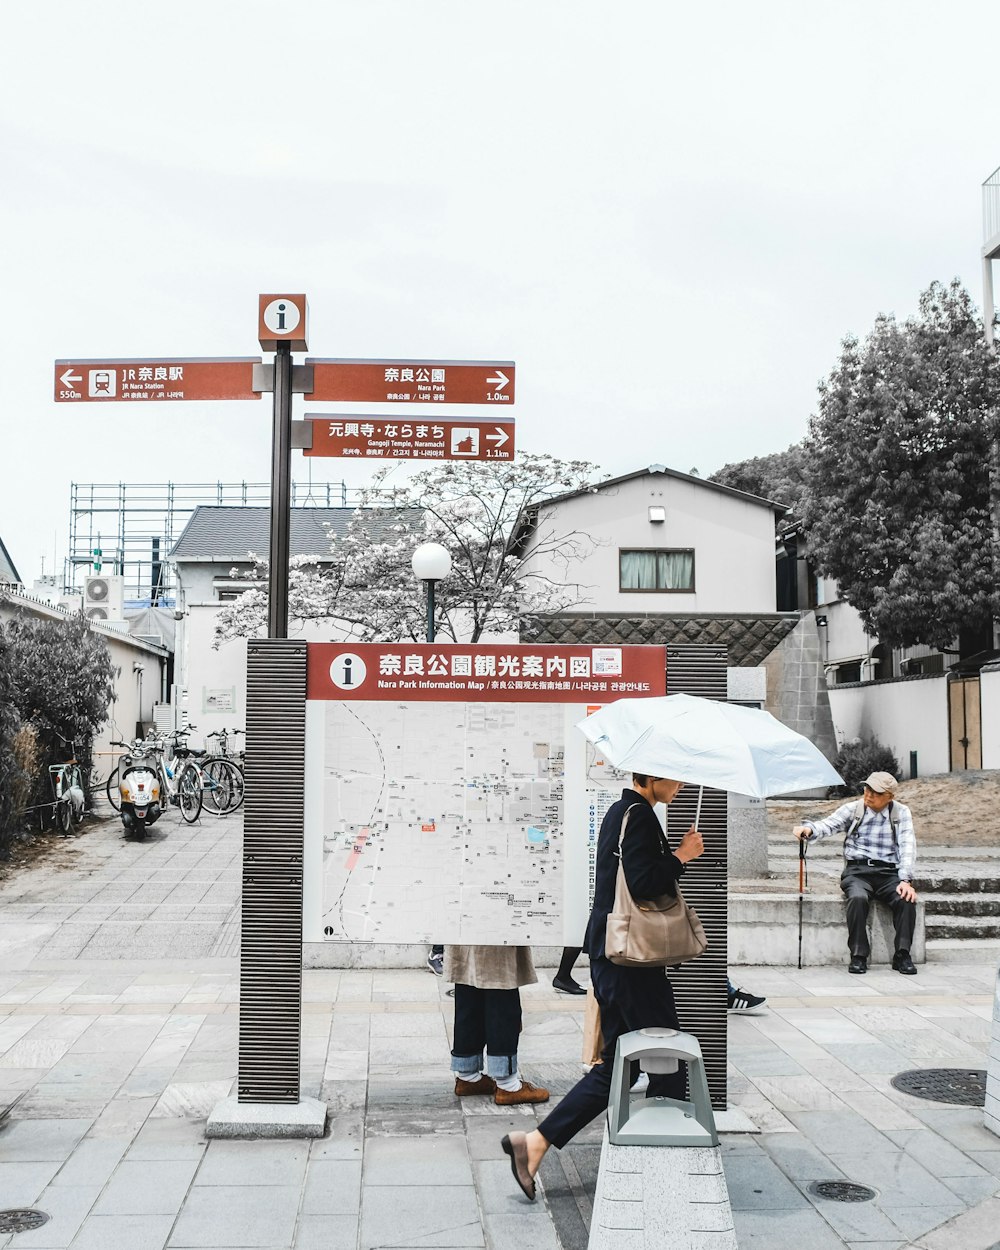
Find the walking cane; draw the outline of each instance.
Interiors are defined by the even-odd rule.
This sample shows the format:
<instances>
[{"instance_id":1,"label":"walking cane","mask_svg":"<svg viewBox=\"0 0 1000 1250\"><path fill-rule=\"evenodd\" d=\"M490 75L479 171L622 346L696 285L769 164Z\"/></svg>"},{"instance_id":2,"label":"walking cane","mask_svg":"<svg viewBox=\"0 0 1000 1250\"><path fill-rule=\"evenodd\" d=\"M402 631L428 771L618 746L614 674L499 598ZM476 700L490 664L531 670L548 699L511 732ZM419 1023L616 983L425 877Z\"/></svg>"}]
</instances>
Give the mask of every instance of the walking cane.
<instances>
[{"instance_id":1,"label":"walking cane","mask_svg":"<svg viewBox=\"0 0 1000 1250\"><path fill-rule=\"evenodd\" d=\"M804 889L807 883L806 864L806 844L805 839L799 838L799 891L798 914L798 969L801 970L802 966L803 909Z\"/></svg>"}]
</instances>

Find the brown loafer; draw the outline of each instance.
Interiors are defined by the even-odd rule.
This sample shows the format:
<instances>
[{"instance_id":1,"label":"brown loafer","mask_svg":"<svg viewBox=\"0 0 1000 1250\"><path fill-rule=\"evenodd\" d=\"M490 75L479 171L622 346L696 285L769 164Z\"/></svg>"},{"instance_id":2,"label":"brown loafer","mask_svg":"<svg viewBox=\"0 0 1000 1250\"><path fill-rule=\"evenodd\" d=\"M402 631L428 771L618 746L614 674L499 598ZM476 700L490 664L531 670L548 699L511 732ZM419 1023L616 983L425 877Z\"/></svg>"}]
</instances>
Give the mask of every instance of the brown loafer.
<instances>
[{"instance_id":1,"label":"brown loafer","mask_svg":"<svg viewBox=\"0 0 1000 1250\"><path fill-rule=\"evenodd\" d=\"M496 1093L496 1085L494 1079L483 1073L475 1082L466 1081L457 1076L455 1083L455 1094L460 1097L475 1095L491 1095Z\"/></svg>"},{"instance_id":2,"label":"brown loafer","mask_svg":"<svg viewBox=\"0 0 1000 1250\"><path fill-rule=\"evenodd\" d=\"M536 1196L535 1182L528 1170L528 1160L526 1142L526 1134L522 1132L513 1132L502 1138L501 1144L503 1151L510 1157L513 1176L518 1185L529 1201L534 1201Z\"/></svg>"},{"instance_id":3,"label":"brown loafer","mask_svg":"<svg viewBox=\"0 0 1000 1250\"><path fill-rule=\"evenodd\" d=\"M521 1087L516 1091L506 1091L497 1086L494 1099L496 1105L503 1106L543 1103L549 1100L550 1095L548 1090L534 1085L527 1081L522 1081Z\"/></svg>"}]
</instances>

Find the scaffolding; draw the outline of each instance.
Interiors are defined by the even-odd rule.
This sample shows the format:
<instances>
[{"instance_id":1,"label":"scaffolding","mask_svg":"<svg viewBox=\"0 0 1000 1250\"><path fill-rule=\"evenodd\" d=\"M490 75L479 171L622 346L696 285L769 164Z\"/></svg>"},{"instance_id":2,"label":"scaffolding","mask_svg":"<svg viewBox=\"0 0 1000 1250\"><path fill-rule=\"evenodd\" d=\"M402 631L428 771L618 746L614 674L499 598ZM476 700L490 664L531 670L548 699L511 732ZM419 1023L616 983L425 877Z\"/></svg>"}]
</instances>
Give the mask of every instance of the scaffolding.
<instances>
[{"instance_id":1,"label":"scaffolding","mask_svg":"<svg viewBox=\"0 0 1000 1250\"><path fill-rule=\"evenodd\" d=\"M75 483L71 484L69 551L64 568L64 594L80 594L84 577L100 564L102 573L123 575L126 608L175 605L173 570L166 558L197 506L270 506L270 483ZM343 481L318 483L291 483L292 507L357 507L362 488L348 488Z\"/></svg>"}]
</instances>

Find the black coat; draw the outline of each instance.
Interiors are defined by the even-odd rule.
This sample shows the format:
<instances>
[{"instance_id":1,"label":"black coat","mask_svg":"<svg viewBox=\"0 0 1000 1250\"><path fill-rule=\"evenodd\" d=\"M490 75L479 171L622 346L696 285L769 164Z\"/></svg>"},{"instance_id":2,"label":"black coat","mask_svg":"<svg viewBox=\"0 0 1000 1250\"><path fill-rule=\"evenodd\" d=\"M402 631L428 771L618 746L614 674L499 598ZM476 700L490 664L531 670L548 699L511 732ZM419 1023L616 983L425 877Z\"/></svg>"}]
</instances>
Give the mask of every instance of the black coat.
<instances>
[{"instance_id":1,"label":"black coat","mask_svg":"<svg viewBox=\"0 0 1000 1250\"><path fill-rule=\"evenodd\" d=\"M590 959L604 958L607 916L613 908L618 866L617 850L623 816L630 806L639 805L630 813L622 850L622 858L627 886L635 899L649 899L676 892L676 884L686 867L671 851L653 807L643 796L631 789L625 789L620 800L610 807L602 823L596 853L594 902L585 937L585 949Z\"/></svg>"}]
</instances>

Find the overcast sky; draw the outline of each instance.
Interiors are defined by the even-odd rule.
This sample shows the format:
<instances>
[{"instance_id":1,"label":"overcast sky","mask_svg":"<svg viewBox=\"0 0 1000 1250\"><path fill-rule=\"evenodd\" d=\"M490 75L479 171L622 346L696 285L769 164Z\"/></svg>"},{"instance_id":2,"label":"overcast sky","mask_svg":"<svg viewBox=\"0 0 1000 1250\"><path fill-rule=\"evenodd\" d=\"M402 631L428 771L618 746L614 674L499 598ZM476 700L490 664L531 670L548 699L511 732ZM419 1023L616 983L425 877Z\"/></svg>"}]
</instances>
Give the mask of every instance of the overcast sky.
<instances>
[{"instance_id":1,"label":"overcast sky","mask_svg":"<svg viewBox=\"0 0 1000 1250\"><path fill-rule=\"evenodd\" d=\"M37 0L5 9L0 98L0 342L0 534L27 582L65 553L70 481L265 481L269 472L269 401L160 406L53 403L54 358L256 355L257 293L304 290L310 299L312 356L517 361L516 438L521 448L592 460L614 475L656 462L706 475L726 462L781 449L800 438L845 333L865 333L880 310L907 316L930 280L960 277L981 302L981 183L1000 162L1000 4L837 0L837 4L447 0L117 3ZM312 460L314 478L364 480L362 466ZM295 477L309 472L296 452Z\"/></svg>"}]
</instances>

